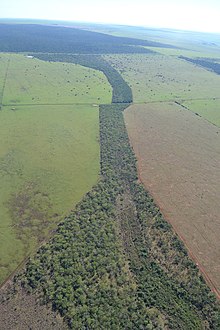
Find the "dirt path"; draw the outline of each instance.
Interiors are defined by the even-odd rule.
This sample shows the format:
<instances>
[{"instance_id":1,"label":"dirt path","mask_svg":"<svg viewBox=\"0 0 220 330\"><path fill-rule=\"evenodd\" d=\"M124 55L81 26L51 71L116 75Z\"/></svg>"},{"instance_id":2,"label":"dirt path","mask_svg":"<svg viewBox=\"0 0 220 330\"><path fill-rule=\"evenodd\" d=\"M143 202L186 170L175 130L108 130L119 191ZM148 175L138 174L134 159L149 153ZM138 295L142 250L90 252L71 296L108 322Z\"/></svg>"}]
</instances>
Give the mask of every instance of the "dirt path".
<instances>
[{"instance_id":1,"label":"dirt path","mask_svg":"<svg viewBox=\"0 0 220 330\"><path fill-rule=\"evenodd\" d=\"M220 129L174 103L165 104L157 103L149 105L134 105L125 110L125 119L130 139L138 160L138 170L140 179L154 198L165 217L171 224L188 249L190 255L196 262L209 285L220 299L220 205L219 201L220 191Z\"/></svg>"}]
</instances>

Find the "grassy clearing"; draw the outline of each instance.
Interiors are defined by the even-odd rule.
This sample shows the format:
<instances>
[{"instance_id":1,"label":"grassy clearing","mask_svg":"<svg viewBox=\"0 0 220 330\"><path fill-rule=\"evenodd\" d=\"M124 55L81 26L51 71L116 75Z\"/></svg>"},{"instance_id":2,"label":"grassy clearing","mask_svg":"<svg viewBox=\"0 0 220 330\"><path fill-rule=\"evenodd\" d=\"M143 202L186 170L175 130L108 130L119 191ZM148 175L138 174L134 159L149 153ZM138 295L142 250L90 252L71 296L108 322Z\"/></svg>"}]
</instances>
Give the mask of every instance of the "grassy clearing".
<instances>
[{"instance_id":1,"label":"grassy clearing","mask_svg":"<svg viewBox=\"0 0 220 330\"><path fill-rule=\"evenodd\" d=\"M220 127L220 100L218 99L214 99L210 100L194 100L181 103L188 108L190 110L196 113L197 113L210 122Z\"/></svg>"},{"instance_id":2,"label":"grassy clearing","mask_svg":"<svg viewBox=\"0 0 220 330\"><path fill-rule=\"evenodd\" d=\"M159 53L164 55L177 56L183 56L195 58L198 57L203 57L208 58L206 57L215 58L219 58L220 60L220 56L219 53L213 52L211 50L206 52L203 50L198 50L184 49L166 48L146 47L151 50Z\"/></svg>"},{"instance_id":3,"label":"grassy clearing","mask_svg":"<svg viewBox=\"0 0 220 330\"><path fill-rule=\"evenodd\" d=\"M85 103L110 103L112 94L111 88L104 74L98 71L92 69L69 63L54 63L44 62L37 59L28 58L24 55L12 54L3 56L3 61L7 61L7 58L10 58L10 63L4 92L3 101L3 105L36 104L62 104ZM4 75L5 66L3 62L3 66L0 66L0 85L1 83L1 75Z\"/></svg>"},{"instance_id":4,"label":"grassy clearing","mask_svg":"<svg viewBox=\"0 0 220 330\"><path fill-rule=\"evenodd\" d=\"M161 101L171 101L183 99L186 100L206 98L214 98L219 96L220 76L201 68L174 57L162 55L107 55L105 57L122 75L125 80L130 86L132 89L134 102L139 103Z\"/></svg>"},{"instance_id":5,"label":"grassy clearing","mask_svg":"<svg viewBox=\"0 0 220 330\"><path fill-rule=\"evenodd\" d=\"M50 234L55 225L82 197L97 182L99 170L98 115L98 108L87 105L69 106L35 106L20 106L18 110L12 112L11 107L4 107L0 114L0 137L1 141L0 152L0 178L1 182L0 193L0 217L1 221L0 248L0 282L15 269L18 264L42 241Z\"/></svg>"},{"instance_id":6,"label":"grassy clearing","mask_svg":"<svg viewBox=\"0 0 220 330\"><path fill-rule=\"evenodd\" d=\"M0 54L0 106L2 102L3 93L5 82L6 75L8 64L9 57L8 56L4 54Z\"/></svg>"},{"instance_id":7,"label":"grassy clearing","mask_svg":"<svg viewBox=\"0 0 220 330\"><path fill-rule=\"evenodd\" d=\"M197 51L202 52L208 54L214 54L216 55L211 57L215 57L219 56L220 47L219 38L219 34L196 32L190 31L186 31L167 29L159 29L142 27L122 26L105 26L98 25L100 26L91 25L90 23L89 29L93 31L101 32L116 36L120 36L140 39L168 44L176 47L182 49Z\"/></svg>"}]
</instances>

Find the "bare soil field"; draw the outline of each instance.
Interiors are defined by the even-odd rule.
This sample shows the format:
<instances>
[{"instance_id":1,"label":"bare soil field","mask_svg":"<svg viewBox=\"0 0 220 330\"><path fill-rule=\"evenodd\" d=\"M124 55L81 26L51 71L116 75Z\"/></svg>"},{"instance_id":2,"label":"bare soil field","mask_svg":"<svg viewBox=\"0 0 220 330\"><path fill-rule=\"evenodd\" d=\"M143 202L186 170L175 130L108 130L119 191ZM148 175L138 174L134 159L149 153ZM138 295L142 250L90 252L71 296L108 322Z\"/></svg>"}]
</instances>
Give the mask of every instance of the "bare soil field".
<instances>
[{"instance_id":1,"label":"bare soil field","mask_svg":"<svg viewBox=\"0 0 220 330\"><path fill-rule=\"evenodd\" d=\"M220 191L220 128L216 127L195 114L182 108L176 104L167 102L168 103L155 103L144 105L132 105L125 112L125 120L130 140L136 154L138 161L139 176L146 188L152 195L166 218L172 225L175 231L184 242L191 256L196 262L213 291L220 297L220 205L219 201Z\"/></svg>"},{"instance_id":2,"label":"bare soil field","mask_svg":"<svg viewBox=\"0 0 220 330\"><path fill-rule=\"evenodd\" d=\"M5 289L0 292L0 330L37 330L41 329L52 330L64 330L68 329L62 318L50 308L43 304L41 302L40 298L32 294L28 294L20 289L18 291L16 294ZM7 293L8 299L5 299Z\"/></svg>"}]
</instances>

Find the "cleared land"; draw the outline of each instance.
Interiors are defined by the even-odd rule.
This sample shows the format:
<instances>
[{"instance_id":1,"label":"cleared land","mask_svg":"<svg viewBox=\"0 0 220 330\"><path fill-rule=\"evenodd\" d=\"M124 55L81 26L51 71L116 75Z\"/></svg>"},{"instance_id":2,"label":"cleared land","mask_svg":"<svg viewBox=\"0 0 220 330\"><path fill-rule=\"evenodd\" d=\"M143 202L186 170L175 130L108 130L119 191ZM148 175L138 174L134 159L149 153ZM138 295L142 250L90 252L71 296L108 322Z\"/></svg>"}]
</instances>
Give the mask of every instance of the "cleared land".
<instances>
[{"instance_id":1,"label":"cleared land","mask_svg":"<svg viewBox=\"0 0 220 330\"><path fill-rule=\"evenodd\" d=\"M5 54L0 54L0 104L1 106L4 90L5 84L7 73L9 61L9 57L4 55Z\"/></svg>"},{"instance_id":2,"label":"cleared land","mask_svg":"<svg viewBox=\"0 0 220 330\"><path fill-rule=\"evenodd\" d=\"M125 119L130 139L138 160L139 175L141 180L156 200L166 218L173 226L186 245L189 251L198 264L212 288L220 296L220 247L219 243L220 229L219 222L220 206L219 202L220 188L220 129L174 103L156 103L145 105L134 105L128 108L125 113Z\"/></svg>"},{"instance_id":3,"label":"cleared land","mask_svg":"<svg viewBox=\"0 0 220 330\"><path fill-rule=\"evenodd\" d=\"M28 58L24 55L10 54L1 54L0 59L0 85L2 80L1 76L5 77L5 62L9 61L7 76L4 83L5 85L2 103L5 105L36 104L62 104L85 103L89 104L94 103L111 103L112 90L106 78L103 73L92 69L69 63L54 63L46 62L33 58Z\"/></svg>"},{"instance_id":4,"label":"cleared land","mask_svg":"<svg viewBox=\"0 0 220 330\"><path fill-rule=\"evenodd\" d=\"M199 114L201 116L205 119L219 127L220 127L220 99L214 99L210 100L197 100L187 101L180 103L195 113Z\"/></svg>"},{"instance_id":5,"label":"cleared land","mask_svg":"<svg viewBox=\"0 0 220 330\"><path fill-rule=\"evenodd\" d=\"M185 49L166 48L146 47L149 49L155 52L157 52L164 55L177 56L183 56L195 58L199 57L204 58L208 58L206 57L213 58L220 58L219 49L215 51L209 50L209 49L205 51L204 48L198 49L193 49L192 45L188 45L190 46L185 48Z\"/></svg>"},{"instance_id":6,"label":"cleared land","mask_svg":"<svg viewBox=\"0 0 220 330\"><path fill-rule=\"evenodd\" d=\"M146 47L152 50L161 52L165 54L175 54L175 49L179 54L179 51L182 55L185 51L191 51L203 54L207 57L219 57L220 51L219 34L207 33L193 32L173 30L161 29L162 30L154 29L148 29L140 27L135 28L127 26L121 27L123 26L112 26L109 28L99 26L98 29L102 29L103 32L109 34L119 36L123 36L137 38L144 40L147 39L147 40L172 45L177 47L173 49L174 53L167 48L167 53L164 48L159 49L154 47ZM90 26L90 30L97 31L97 28ZM196 55L199 56L204 56L202 55Z\"/></svg>"},{"instance_id":7,"label":"cleared land","mask_svg":"<svg viewBox=\"0 0 220 330\"><path fill-rule=\"evenodd\" d=\"M157 55L140 55L109 55L105 57L122 75L131 88L133 93L134 103L142 103L165 102L173 101L177 102L190 111L196 113L212 123L218 126L220 125L220 113L219 109L220 101L219 95L220 83L220 76L215 73L191 63L187 63L175 56ZM189 52L172 49L164 50L171 54L175 54L179 52L183 54ZM196 52L193 53L195 57Z\"/></svg>"},{"instance_id":8,"label":"cleared land","mask_svg":"<svg viewBox=\"0 0 220 330\"><path fill-rule=\"evenodd\" d=\"M0 195L0 284L23 261L25 257L50 235L58 222L71 210L87 191L97 182L99 173L99 116L98 107L92 106L101 103L111 102L112 90L104 74L95 70L73 64L44 62L33 58L28 58L24 55L12 54L0 54L0 86L1 92L0 133L1 144L0 149L0 178L1 182Z\"/></svg>"},{"instance_id":9,"label":"cleared land","mask_svg":"<svg viewBox=\"0 0 220 330\"><path fill-rule=\"evenodd\" d=\"M201 99L219 98L220 76L201 68L186 62L178 58L172 56L158 55L138 55L106 55L105 57L122 75L125 80L130 86L132 88L134 103L140 103L160 101Z\"/></svg>"},{"instance_id":10,"label":"cleared land","mask_svg":"<svg viewBox=\"0 0 220 330\"><path fill-rule=\"evenodd\" d=\"M25 330L30 329L30 324L33 330L43 329L50 330L67 330L68 328L64 323L62 318L54 311L41 303L39 298L34 295L25 293L25 291L19 290L14 300L10 300L0 303L0 324L1 330ZM0 300L2 297L0 295Z\"/></svg>"},{"instance_id":11,"label":"cleared land","mask_svg":"<svg viewBox=\"0 0 220 330\"><path fill-rule=\"evenodd\" d=\"M13 112L10 107L4 107L0 114L0 137L1 141L0 154L0 178L1 182L0 193L0 217L1 221L0 258L0 282L22 261L25 256L50 234L55 225L82 197L97 182L99 169L98 118L98 108L90 106L38 106L22 107Z\"/></svg>"}]
</instances>

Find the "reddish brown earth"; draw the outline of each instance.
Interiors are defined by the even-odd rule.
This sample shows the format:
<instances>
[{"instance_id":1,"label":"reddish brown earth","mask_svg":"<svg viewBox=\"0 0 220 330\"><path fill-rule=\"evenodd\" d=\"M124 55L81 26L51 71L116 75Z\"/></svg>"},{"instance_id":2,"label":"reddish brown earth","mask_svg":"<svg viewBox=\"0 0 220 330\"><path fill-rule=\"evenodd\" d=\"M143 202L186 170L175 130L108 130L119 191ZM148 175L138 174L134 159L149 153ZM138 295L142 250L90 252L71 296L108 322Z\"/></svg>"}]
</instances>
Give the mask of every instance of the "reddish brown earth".
<instances>
[{"instance_id":1,"label":"reddish brown earth","mask_svg":"<svg viewBox=\"0 0 220 330\"><path fill-rule=\"evenodd\" d=\"M138 161L139 176L146 188L152 195L165 217L172 225L175 231L184 242L191 256L195 261L204 275L207 282L219 298L220 296L220 177L220 129L194 114L173 103L156 103L141 105L132 105L125 112L125 120L130 140L136 154Z\"/></svg>"}]
</instances>

